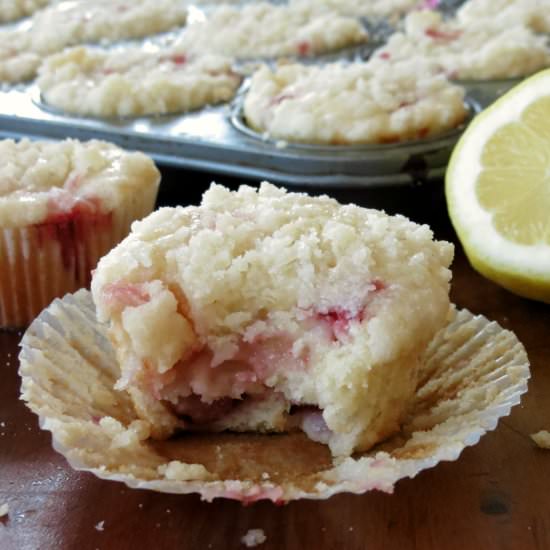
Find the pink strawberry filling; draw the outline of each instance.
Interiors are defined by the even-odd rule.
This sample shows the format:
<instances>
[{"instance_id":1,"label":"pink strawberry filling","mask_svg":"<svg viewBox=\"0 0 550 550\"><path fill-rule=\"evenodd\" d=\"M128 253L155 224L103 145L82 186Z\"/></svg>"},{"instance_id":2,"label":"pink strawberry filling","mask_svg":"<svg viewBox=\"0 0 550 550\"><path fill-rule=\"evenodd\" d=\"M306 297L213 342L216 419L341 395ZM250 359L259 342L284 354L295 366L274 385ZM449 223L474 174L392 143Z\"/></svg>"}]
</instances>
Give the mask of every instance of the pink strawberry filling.
<instances>
[{"instance_id":1,"label":"pink strawberry filling","mask_svg":"<svg viewBox=\"0 0 550 550\"><path fill-rule=\"evenodd\" d=\"M311 351L306 346L297 357L293 352L293 340L289 334L265 337L259 336L252 341L240 340L237 351L229 358L220 362L216 361L213 352L205 346L196 350L188 357L181 360L168 371L161 374L149 367L146 382L150 392L156 399L169 403L175 414L190 420L194 424L202 425L218 420L249 399L259 399L273 390L265 382L278 371L307 370ZM325 311L305 312L303 330L320 330L321 338L333 342L341 342L346 338L353 323L361 323L370 316L365 305L354 312L341 308L331 308ZM313 441L327 442L329 432L322 417L322 412L309 406L305 409L295 407L296 415L289 425L304 430ZM126 297L130 300L142 298L139 289L122 288L113 295ZM386 288L380 280L372 282L372 296Z\"/></svg>"},{"instance_id":2,"label":"pink strawberry filling","mask_svg":"<svg viewBox=\"0 0 550 550\"><path fill-rule=\"evenodd\" d=\"M48 241L54 240L59 242L63 266L68 271L73 269L82 271L85 275L84 285L89 284L90 272L95 266L96 258L91 256L85 243L98 231L109 230L112 224L112 212L103 213L101 199L94 197L85 198L79 197L65 191L48 200L48 213L43 222L34 225L37 230L40 245ZM80 180L79 176L74 176L66 182L66 189L73 190L78 187Z\"/></svg>"},{"instance_id":3,"label":"pink strawberry filling","mask_svg":"<svg viewBox=\"0 0 550 550\"><path fill-rule=\"evenodd\" d=\"M269 106L274 106L278 105L284 101L290 99L297 97L296 94L287 93L283 93L273 97L269 102Z\"/></svg>"},{"instance_id":4,"label":"pink strawberry filling","mask_svg":"<svg viewBox=\"0 0 550 550\"><path fill-rule=\"evenodd\" d=\"M350 324L352 322L362 322L364 315L364 310L361 310L355 313L339 308L334 308L324 312L320 312L316 313L315 318L324 325L325 325L330 334L330 339L333 341L337 341L342 339L348 333Z\"/></svg>"},{"instance_id":5,"label":"pink strawberry filling","mask_svg":"<svg viewBox=\"0 0 550 550\"><path fill-rule=\"evenodd\" d=\"M122 281L118 281L106 285L103 289L103 299L109 308L113 311L120 311L126 307L136 307L149 301L150 297L143 284L135 283L129 283Z\"/></svg>"},{"instance_id":6,"label":"pink strawberry filling","mask_svg":"<svg viewBox=\"0 0 550 550\"><path fill-rule=\"evenodd\" d=\"M281 332L273 334L262 332L250 338L240 337L236 344L236 349L216 353L205 344L197 344L195 349L191 349L170 369L161 373L149 360L143 359L144 367L139 376L144 389L156 399L165 403L174 414L188 422L189 427L208 425L221 419L245 403L260 402L276 392L270 379L281 372L304 371L308 369L312 349L303 341L296 352L296 335ZM326 343L338 345L348 336L352 325L361 323L371 317L369 309L372 299L387 288L385 282L375 279L370 282L366 301L354 311L339 306L321 310L302 310L299 315L301 328L298 336L302 337L309 331L314 331L320 339ZM292 406L288 420L288 429L301 429L314 441L327 443L331 434L323 418L321 410L314 406L297 403ZM121 311L126 307L137 307L152 299L144 284L121 281L106 285L103 290L103 297L107 306L113 311ZM187 307L177 309L188 311Z\"/></svg>"},{"instance_id":7,"label":"pink strawberry filling","mask_svg":"<svg viewBox=\"0 0 550 550\"><path fill-rule=\"evenodd\" d=\"M418 139L422 139L426 137L427 137L430 132L429 128L425 127L419 129L417 134L418 138Z\"/></svg>"},{"instance_id":8,"label":"pink strawberry filling","mask_svg":"<svg viewBox=\"0 0 550 550\"><path fill-rule=\"evenodd\" d=\"M433 28L429 28L424 31L426 35L436 41L443 42L449 42L453 41L457 39L462 35L462 31L443 31Z\"/></svg>"},{"instance_id":9,"label":"pink strawberry filling","mask_svg":"<svg viewBox=\"0 0 550 550\"><path fill-rule=\"evenodd\" d=\"M187 59L186 55L182 54L177 54L170 57L170 61L175 64L178 65L182 65L186 63Z\"/></svg>"},{"instance_id":10,"label":"pink strawberry filling","mask_svg":"<svg viewBox=\"0 0 550 550\"><path fill-rule=\"evenodd\" d=\"M287 336L278 336L252 342L240 341L237 352L228 359L217 362L213 353L206 346L194 352L187 358L181 360L168 371L161 374L152 369L149 370L148 383L151 393L158 399L168 401L178 407L182 398L199 397L203 404L211 404L223 399L241 399L245 395L258 395L264 393L266 389L265 381L278 370L303 369L307 367L306 357L295 357L292 352L292 342Z\"/></svg>"},{"instance_id":11,"label":"pink strawberry filling","mask_svg":"<svg viewBox=\"0 0 550 550\"><path fill-rule=\"evenodd\" d=\"M368 301L361 307L353 311L345 308L335 307L320 311L309 312L313 317L321 326L332 342L341 341L345 339L349 332L352 323L361 323L370 317L368 306L371 299L377 294L386 289L386 285L378 279L374 279L370 284L372 289L369 295Z\"/></svg>"},{"instance_id":12,"label":"pink strawberry filling","mask_svg":"<svg viewBox=\"0 0 550 550\"><path fill-rule=\"evenodd\" d=\"M48 214L43 223L45 224L62 223L73 220L79 217L90 217L97 216L101 210L101 202L99 198L95 197L84 198L75 196L70 193L62 193L48 200ZM77 175L68 180L67 184L67 189L73 190L78 186L80 179Z\"/></svg>"},{"instance_id":13,"label":"pink strawberry filling","mask_svg":"<svg viewBox=\"0 0 550 550\"><path fill-rule=\"evenodd\" d=\"M200 426L214 422L222 418L244 403L253 400L260 401L272 391L266 384L266 380L278 370L303 369L307 368L307 353L295 358L292 352L292 341L283 335L263 339L259 338L252 342L240 341L237 352L228 359L216 362L214 353L206 346L191 352L188 357L180 360L168 372L160 373L146 362L143 380L150 393L158 400L165 402L174 413L194 425ZM116 301L119 297L133 300L139 290L119 289L110 294Z\"/></svg>"},{"instance_id":14,"label":"pink strawberry filling","mask_svg":"<svg viewBox=\"0 0 550 550\"><path fill-rule=\"evenodd\" d=\"M307 56L311 54L311 44L307 41L302 41L297 44L297 50L299 55L302 56Z\"/></svg>"}]
</instances>

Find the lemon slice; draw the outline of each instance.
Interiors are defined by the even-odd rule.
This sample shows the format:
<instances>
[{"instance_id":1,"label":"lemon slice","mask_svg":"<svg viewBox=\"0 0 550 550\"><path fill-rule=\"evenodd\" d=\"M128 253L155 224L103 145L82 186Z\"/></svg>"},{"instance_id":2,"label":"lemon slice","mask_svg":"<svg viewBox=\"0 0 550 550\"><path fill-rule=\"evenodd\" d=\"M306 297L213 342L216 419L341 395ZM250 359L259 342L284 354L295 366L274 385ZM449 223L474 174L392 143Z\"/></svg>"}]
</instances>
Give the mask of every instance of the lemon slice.
<instances>
[{"instance_id":1,"label":"lemon slice","mask_svg":"<svg viewBox=\"0 0 550 550\"><path fill-rule=\"evenodd\" d=\"M455 147L446 174L446 196L450 217L460 240L473 267L488 278L520 295L550 303L550 70L545 70L531 77L512 89L474 119Z\"/></svg>"}]
</instances>

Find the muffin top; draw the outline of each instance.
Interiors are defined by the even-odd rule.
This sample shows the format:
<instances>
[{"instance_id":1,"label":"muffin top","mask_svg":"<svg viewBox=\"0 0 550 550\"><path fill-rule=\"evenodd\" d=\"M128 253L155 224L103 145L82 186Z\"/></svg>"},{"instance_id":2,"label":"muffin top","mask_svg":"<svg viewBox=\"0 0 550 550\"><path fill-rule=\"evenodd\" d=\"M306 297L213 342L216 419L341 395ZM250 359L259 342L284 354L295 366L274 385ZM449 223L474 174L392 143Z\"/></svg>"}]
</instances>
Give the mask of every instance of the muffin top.
<instances>
[{"instance_id":1,"label":"muffin top","mask_svg":"<svg viewBox=\"0 0 550 550\"><path fill-rule=\"evenodd\" d=\"M500 25L514 25L521 21L537 32L546 33L550 32L550 0L470 0L463 4L457 12L457 18L465 24L470 24L483 19L497 20Z\"/></svg>"},{"instance_id":2,"label":"muffin top","mask_svg":"<svg viewBox=\"0 0 550 550\"><path fill-rule=\"evenodd\" d=\"M6 22L15 20L31 14L37 10L51 2L53 0L0 0L0 22Z\"/></svg>"},{"instance_id":3,"label":"muffin top","mask_svg":"<svg viewBox=\"0 0 550 550\"><path fill-rule=\"evenodd\" d=\"M0 81L16 82L30 79L34 76L43 56L62 50L68 46L84 43L109 42L133 38L138 38L169 30L186 22L187 10L184 2L174 2L170 0L94 0L94 2L74 1L56 2L34 14L25 27L20 29L0 30Z\"/></svg>"},{"instance_id":4,"label":"muffin top","mask_svg":"<svg viewBox=\"0 0 550 550\"><path fill-rule=\"evenodd\" d=\"M42 53L48 53L59 50L68 45L87 42L111 41L129 38L137 38L169 30L185 22L187 15L187 9L184 2L175 2L168 0L94 0L94 2L58 2L34 15L29 32L31 50Z\"/></svg>"},{"instance_id":5,"label":"muffin top","mask_svg":"<svg viewBox=\"0 0 550 550\"><path fill-rule=\"evenodd\" d=\"M114 51L81 46L68 49L47 58L40 68L38 84L46 102L67 112L104 117L181 112L232 99L242 79L232 71L231 58L213 54L197 56L167 48L151 50L141 47L128 47Z\"/></svg>"},{"instance_id":6,"label":"muffin top","mask_svg":"<svg viewBox=\"0 0 550 550\"><path fill-rule=\"evenodd\" d=\"M274 5L268 2L258 2L237 8L232 6L219 6L208 13L206 19L189 24L176 42L177 46L191 52L203 52L221 53L241 58L275 57L284 55L305 56L315 55L366 42L369 36L360 21L354 18L341 15L333 11L328 12L313 10L307 6Z\"/></svg>"},{"instance_id":7,"label":"muffin top","mask_svg":"<svg viewBox=\"0 0 550 550\"><path fill-rule=\"evenodd\" d=\"M386 17L399 16L408 10L412 9L419 4L419 0L370 0L365 2L361 2L356 0L290 0L290 5L309 7L313 10L333 10L341 14L356 16L379 17Z\"/></svg>"},{"instance_id":8,"label":"muffin top","mask_svg":"<svg viewBox=\"0 0 550 550\"><path fill-rule=\"evenodd\" d=\"M401 216L388 216L383 212L340 203L327 197L311 197L305 194L290 193L264 182L258 191L244 185L236 193L214 183L206 193L200 207L162 208L134 225L129 236L100 261L91 284L100 319L107 320L128 305L143 303L142 297L155 295L160 281L185 302L198 337L221 357L229 353L236 338L254 339L254 333L269 330L291 333L296 319L319 318L344 326L364 317L370 327L369 339L373 361L381 360L430 337L445 317L448 307L449 266L454 248L448 243L434 240L430 228L416 224Z\"/></svg>"},{"instance_id":9,"label":"muffin top","mask_svg":"<svg viewBox=\"0 0 550 550\"><path fill-rule=\"evenodd\" d=\"M80 142L76 140L67 140L60 142L30 141L25 139L18 142L9 139L0 141L0 227L17 227L54 221L73 212L87 213L106 212L116 208L122 201L146 186L158 186L160 175L152 160L141 153L129 153L109 143L98 141Z\"/></svg>"},{"instance_id":10,"label":"muffin top","mask_svg":"<svg viewBox=\"0 0 550 550\"><path fill-rule=\"evenodd\" d=\"M266 66L261 67L253 76L244 104L244 114L249 126L274 138L307 143L330 144L384 143L428 137L456 127L467 117L463 89L448 82L444 75L428 62L417 60L417 62L385 63L334 63L319 67L297 64L282 65L274 70Z\"/></svg>"},{"instance_id":11,"label":"muffin top","mask_svg":"<svg viewBox=\"0 0 550 550\"><path fill-rule=\"evenodd\" d=\"M424 10L412 12L406 17L403 31L392 34L387 43L373 54L373 58L379 61L407 60L411 64L418 58L429 59L443 69L449 78L458 79L476 79L480 80L517 77L532 73L550 64L550 51L546 37L535 34L520 17L513 20L501 20L497 17L468 20L464 18L444 19L441 14L433 11Z\"/></svg>"}]
</instances>

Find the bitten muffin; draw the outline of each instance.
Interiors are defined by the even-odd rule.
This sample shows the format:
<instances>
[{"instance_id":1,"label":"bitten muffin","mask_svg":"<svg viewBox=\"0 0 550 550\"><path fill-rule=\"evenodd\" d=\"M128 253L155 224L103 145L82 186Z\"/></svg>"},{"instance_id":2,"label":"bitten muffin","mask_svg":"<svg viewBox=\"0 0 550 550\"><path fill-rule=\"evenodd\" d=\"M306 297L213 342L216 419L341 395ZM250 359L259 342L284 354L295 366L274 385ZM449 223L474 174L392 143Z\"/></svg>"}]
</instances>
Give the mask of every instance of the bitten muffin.
<instances>
[{"instance_id":1,"label":"bitten muffin","mask_svg":"<svg viewBox=\"0 0 550 550\"><path fill-rule=\"evenodd\" d=\"M463 89L448 82L443 74L427 62L418 61L387 64L363 63L335 63L322 66L311 66L299 64L282 65L274 69L264 66L254 73L244 101L244 117L250 127L269 137L296 142L339 145L376 143L381 144L430 137L459 126L467 116Z\"/></svg>"},{"instance_id":2,"label":"bitten muffin","mask_svg":"<svg viewBox=\"0 0 550 550\"><path fill-rule=\"evenodd\" d=\"M131 222L150 213L155 203L160 176L152 160L140 153L129 153L111 144L95 141L83 143L73 140L58 142L41 142L2 140L0 144L0 326L17 327L26 325L54 298L76 290L89 284L92 270L99 259L128 234Z\"/></svg>"},{"instance_id":3,"label":"bitten muffin","mask_svg":"<svg viewBox=\"0 0 550 550\"><path fill-rule=\"evenodd\" d=\"M335 457L366 449L397 430L415 389L420 355L437 330L446 322L450 306L448 298L452 244L435 241L429 228L412 223L408 219L350 205L343 206L326 196L316 198L294 193L263 183L258 191L243 185L236 193L213 183L198 207L163 208L133 226L131 234L99 262L92 281L92 292L99 320L107 323L122 372L116 388L129 391L140 417L149 422L153 438L166 438L178 430L283 432L301 429L313 440L328 444Z\"/></svg>"}]
</instances>

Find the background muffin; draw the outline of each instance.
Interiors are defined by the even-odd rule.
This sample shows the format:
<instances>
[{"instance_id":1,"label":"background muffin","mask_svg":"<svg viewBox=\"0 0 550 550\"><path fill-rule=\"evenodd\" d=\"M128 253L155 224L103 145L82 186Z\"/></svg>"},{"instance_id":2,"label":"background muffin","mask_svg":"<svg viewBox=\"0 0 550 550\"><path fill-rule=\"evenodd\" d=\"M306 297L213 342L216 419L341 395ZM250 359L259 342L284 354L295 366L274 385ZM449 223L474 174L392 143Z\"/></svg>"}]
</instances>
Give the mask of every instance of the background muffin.
<instances>
[{"instance_id":1,"label":"background muffin","mask_svg":"<svg viewBox=\"0 0 550 550\"><path fill-rule=\"evenodd\" d=\"M3 140L0 144L0 326L24 326L54 298L89 284L91 270L96 266L98 260L128 233L131 222L144 216L154 208L160 175L151 159L140 153L128 153L113 145L98 141L82 143L74 140L59 142L39 142Z\"/></svg>"},{"instance_id":2,"label":"background muffin","mask_svg":"<svg viewBox=\"0 0 550 550\"><path fill-rule=\"evenodd\" d=\"M298 64L284 64L274 69L264 65L253 74L244 102L244 116L248 125L270 137L295 142L334 145L367 144L381 144L430 137L455 128L465 120L467 112L464 102L464 90L448 81L438 68L426 61L417 60L413 63L407 62L385 63L376 62L360 63L334 63L321 66Z\"/></svg>"}]
</instances>

